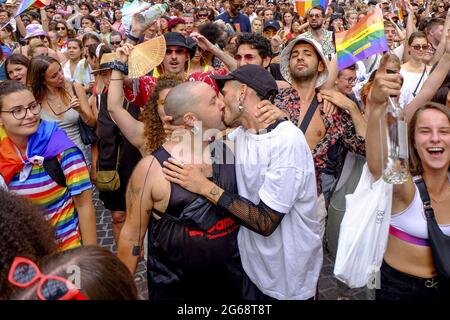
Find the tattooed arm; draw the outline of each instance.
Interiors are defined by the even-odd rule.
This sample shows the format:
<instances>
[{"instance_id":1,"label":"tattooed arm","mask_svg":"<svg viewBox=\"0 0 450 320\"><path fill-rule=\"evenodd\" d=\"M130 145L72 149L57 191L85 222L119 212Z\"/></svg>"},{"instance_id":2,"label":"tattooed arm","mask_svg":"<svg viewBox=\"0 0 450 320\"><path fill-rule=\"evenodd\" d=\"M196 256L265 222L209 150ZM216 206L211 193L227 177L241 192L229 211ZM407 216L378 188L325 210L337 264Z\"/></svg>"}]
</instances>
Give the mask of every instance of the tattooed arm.
<instances>
[{"instance_id":1,"label":"tattooed arm","mask_svg":"<svg viewBox=\"0 0 450 320\"><path fill-rule=\"evenodd\" d=\"M136 254L133 249L136 246L142 247L143 240L150 218L149 212L153 209L154 202L152 196L152 179L147 178L155 175L154 172L157 166L152 166L153 158L151 155L142 159L135 168L129 182L126 195L126 203L127 211L126 220L120 234L118 249L118 257L128 268L132 274L134 274L139 256L140 251Z\"/></svg>"},{"instance_id":2,"label":"tattooed arm","mask_svg":"<svg viewBox=\"0 0 450 320\"><path fill-rule=\"evenodd\" d=\"M239 221L239 223L251 230L264 236L269 236L276 229L283 218L284 214L274 210L261 201L257 205L241 196L227 192L213 182L207 179L198 167L184 164L170 157L169 162L164 162L164 166L163 171L167 180L176 183L190 192L199 194L207 199L225 212L231 215Z\"/></svg>"}]
</instances>

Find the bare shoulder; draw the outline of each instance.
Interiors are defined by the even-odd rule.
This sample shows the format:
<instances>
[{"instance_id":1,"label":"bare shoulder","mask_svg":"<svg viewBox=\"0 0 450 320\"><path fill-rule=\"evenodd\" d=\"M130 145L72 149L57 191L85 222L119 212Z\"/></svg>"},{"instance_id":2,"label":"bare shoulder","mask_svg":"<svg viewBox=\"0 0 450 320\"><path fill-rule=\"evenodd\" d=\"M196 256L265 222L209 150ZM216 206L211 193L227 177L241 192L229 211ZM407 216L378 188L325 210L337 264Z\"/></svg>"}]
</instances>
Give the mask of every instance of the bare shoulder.
<instances>
[{"instance_id":1,"label":"bare shoulder","mask_svg":"<svg viewBox=\"0 0 450 320\"><path fill-rule=\"evenodd\" d=\"M143 188L142 192L150 195L155 205L157 206L157 203L164 200L170 192L170 187L169 183L165 178L160 164L156 158L151 155L147 155L137 164L134 170L129 183L128 189L137 188L135 187Z\"/></svg>"},{"instance_id":2,"label":"bare shoulder","mask_svg":"<svg viewBox=\"0 0 450 320\"><path fill-rule=\"evenodd\" d=\"M147 155L139 161L134 170L131 179L137 181L135 182L141 181L143 182L148 175L154 176L155 173L160 170L161 167L155 157L151 155Z\"/></svg>"}]
</instances>

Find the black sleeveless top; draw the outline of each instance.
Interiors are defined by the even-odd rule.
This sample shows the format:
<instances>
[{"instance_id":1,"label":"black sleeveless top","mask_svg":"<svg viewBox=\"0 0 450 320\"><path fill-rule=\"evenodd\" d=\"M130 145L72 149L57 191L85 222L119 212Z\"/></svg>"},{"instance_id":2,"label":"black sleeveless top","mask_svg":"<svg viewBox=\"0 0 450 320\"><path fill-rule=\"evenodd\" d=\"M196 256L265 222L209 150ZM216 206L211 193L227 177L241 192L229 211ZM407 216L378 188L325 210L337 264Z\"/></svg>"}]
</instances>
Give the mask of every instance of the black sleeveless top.
<instances>
[{"instance_id":1,"label":"black sleeveless top","mask_svg":"<svg viewBox=\"0 0 450 320\"><path fill-rule=\"evenodd\" d=\"M237 236L239 225L234 219L226 215L204 198L190 192L171 182L171 188L169 204L166 211L159 220L151 219L149 224L147 269L150 299L219 300L241 299L242 270L237 243ZM234 164L219 164L218 160L226 150L230 152L222 142L215 142L210 145L213 158L213 181L222 188L232 193L237 193ZM152 154L161 164L171 156L162 146L161 147Z\"/></svg>"}]
</instances>

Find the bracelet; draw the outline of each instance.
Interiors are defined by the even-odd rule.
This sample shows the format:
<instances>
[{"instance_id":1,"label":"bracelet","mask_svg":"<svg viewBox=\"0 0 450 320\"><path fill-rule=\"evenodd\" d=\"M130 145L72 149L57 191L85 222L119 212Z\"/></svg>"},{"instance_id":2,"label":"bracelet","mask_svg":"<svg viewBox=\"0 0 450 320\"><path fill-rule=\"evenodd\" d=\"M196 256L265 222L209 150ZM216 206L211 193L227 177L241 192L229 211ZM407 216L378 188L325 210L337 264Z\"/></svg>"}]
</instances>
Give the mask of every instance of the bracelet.
<instances>
[{"instance_id":1,"label":"bracelet","mask_svg":"<svg viewBox=\"0 0 450 320\"><path fill-rule=\"evenodd\" d=\"M137 43L139 43L139 40L141 40L130 33L132 32L129 32L126 34L127 38L128 38L133 41Z\"/></svg>"},{"instance_id":2,"label":"bracelet","mask_svg":"<svg viewBox=\"0 0 450 320\"><path fill-rule=\"evenodd\" d=\"M111 68L112 70L116 70L123 73L123 74L127 75L128 73L128 66L121 62L117 60L115 60L112 65Z\"/></svg>"}]
</instances>

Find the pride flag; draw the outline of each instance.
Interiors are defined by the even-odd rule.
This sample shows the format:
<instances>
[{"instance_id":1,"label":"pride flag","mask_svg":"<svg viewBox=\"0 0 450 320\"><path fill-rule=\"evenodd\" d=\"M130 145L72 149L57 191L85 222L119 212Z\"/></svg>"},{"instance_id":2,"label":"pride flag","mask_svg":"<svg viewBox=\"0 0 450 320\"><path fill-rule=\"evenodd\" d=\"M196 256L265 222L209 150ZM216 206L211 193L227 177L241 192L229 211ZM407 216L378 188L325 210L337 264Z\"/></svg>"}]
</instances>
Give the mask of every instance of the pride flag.
<instances>
[{"instance_id":1,"label":"pride flag","mask_svg":"<svg viewBox=\"0 0 450 320\"><path fill-rule=\"evenodd\" d=\"M398 6L397 11L396 13L400 21L403 21L404 20L404 16L403 11L401 7L399 7Z\"/></svg>"},{"instance_id":2,"label":"pride flag","mask_svg":"<svg viewBox=\"0 0 450 320\"><path fill-rule=\"evenodd\" d=\"M320 5L326 10L327 8L328 0L293 0L296 12L300 15L298 16L304 17L306 14L307 10L315 6Z\"/></svg>"},{"instance_id":3,"label":"pride flag","mask_svg":"<svg viewBox=\"0 0 450 320\"><path fill-rule=\"evenodd\" d=\"M341 32L335 34L336 45L336 49L338 57L338 69L341 70L356 63L356 62L364 59L374 54L388 51L388 46L385 36L382 13L380 9L378 8L364 18L349 30Z\"/></svg>"},{"instance_id":4,"label":"pride flag","mask_svg":"<svg viewBox=\"0 0 450 320\"><path fill-rule=\"evenodd\" d=\"M19 6L15 15L16 18L18 16L25 11L30 7L33 6L37 8L42 8L50 4L51 2L51 0L22 0L22 1Z\"/></svg>"}]
</instances>

